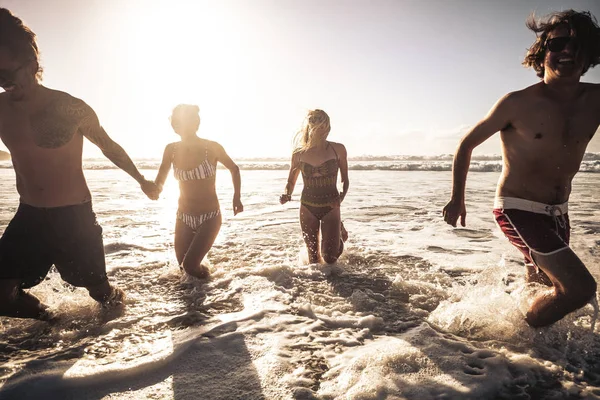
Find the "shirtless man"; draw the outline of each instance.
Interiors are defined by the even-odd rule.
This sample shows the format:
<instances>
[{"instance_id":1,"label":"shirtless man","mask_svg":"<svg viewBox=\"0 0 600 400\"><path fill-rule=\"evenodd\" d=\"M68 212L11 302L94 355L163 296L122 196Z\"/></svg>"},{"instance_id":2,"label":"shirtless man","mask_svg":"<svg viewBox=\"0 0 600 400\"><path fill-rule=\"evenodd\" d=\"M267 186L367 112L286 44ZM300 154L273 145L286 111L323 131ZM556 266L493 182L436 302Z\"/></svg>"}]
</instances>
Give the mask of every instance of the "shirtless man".
<instances>
[{"instance_id":1,"label":"shirtless man","mask_svg":"<svg viewBox=\"0 0 600 400\"><path fill-rule=\"evenodd\" d=\"M46 88L39 83L41 72L35 34L6 9L0 8L0 86L6 92L0 94L0 138L10 151L16 176L16 187L20 197L20 207L0 239L0 315L24 318L50 319L50 312L38 299L24 290L40 283L54 263L64 280L75 286L86 288L92 298L104 305L119 303L123 297L123 292L109 284L106 275L102 231L92 210L91 195L86 183L82 168L82 149L84 136L96 144L111 161L132 176L146 193L155 197L156 186L142 176L124 150L108 136L101 126L95 113L86 103L65 93Z\"/></svg>"},{"instance_id":2,"label":"shirtless man","mask_svg":"<svg viewBox=\"0 0 600 400\"><path fill-rule=\"evenodd\" d=\"M455 155L453 169L453 183L451 199L443 210L444 221L455 227L459 217L465 227L465 186L472 150L500 130L503 158L503 170L498 183L494 211L496 221L511 243L524 253L527 270L527 281L544 284L553 288L537 296L526 315L526 321L533 327L546 326L559 320L569 313L584 306L595 296L596 282L585 266L569 246L570 229L567 208L573 178L578 171L587 146L600 124L600 85L579 82L581 77L589 68L600 63L600 30L594 17L588 13L569 10L553 14L538 23L531 17L526 25L539 35L522 63L528 67L533 67L542 81L525 89L510 93L500 99L484 119L462 138Z\"/></svg>"}]
</instances>

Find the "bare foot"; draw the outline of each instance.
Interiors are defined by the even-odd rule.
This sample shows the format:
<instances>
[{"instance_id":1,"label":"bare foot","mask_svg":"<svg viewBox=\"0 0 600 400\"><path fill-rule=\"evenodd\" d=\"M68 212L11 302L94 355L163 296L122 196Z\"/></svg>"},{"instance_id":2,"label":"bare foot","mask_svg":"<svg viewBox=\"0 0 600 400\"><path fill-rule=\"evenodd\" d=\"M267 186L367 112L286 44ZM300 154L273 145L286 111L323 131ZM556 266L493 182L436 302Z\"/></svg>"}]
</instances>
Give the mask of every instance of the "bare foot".
<instances>
[{"instance_id":1,"label":"bare foot","mask_svg":"<svg viewBox=\"0 0 600 400\"><path fill-rule=\"evenodd\" d=\"M206 279L211 276L210 275L210 270L205 266L201 264L198 267L191 271L186 271L187 274L198 279Z\"/></svg>"},{"instance_id":2,"label":"bare foot","mask_svg":"<svg viewBox=\"0 0 600 400\"><path fill-rule=\"evenodd\" d=\"M104 308L112 308L123 304L125 298L125 294L123 290L119 289L120 288L113 287L110 295L105 301L101 302L101 306Z\"/></svg>"}]
</instances>

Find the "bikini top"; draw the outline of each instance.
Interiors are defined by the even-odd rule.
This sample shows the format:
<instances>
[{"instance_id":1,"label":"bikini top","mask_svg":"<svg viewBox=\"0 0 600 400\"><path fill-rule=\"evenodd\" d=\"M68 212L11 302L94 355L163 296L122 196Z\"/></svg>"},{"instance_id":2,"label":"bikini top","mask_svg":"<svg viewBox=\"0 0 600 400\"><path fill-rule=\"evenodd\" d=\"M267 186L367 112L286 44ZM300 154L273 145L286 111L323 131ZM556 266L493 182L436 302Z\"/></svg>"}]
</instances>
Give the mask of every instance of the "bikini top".
<instances>
[{"instance_id":1,"label":"bikini top","mask_svg":"<svg viewBox=\"0 0 600 400\"><path fill-rule=\"evenodd\" d=\"M303 175L307 177L314 177L318 176L320 177L333 175L337 175L338 167L338 156L336 151L334 147L327 143L326 152L330 146L335 155L335 158L327 160L316 166L303 161L299 161L299 167Z\"/></svg>"},{"instance_id":2,"label":"bikini top","mask_svg":"<svg viewBox=\"0 0 600 400\"><path fill-rule=\"evenodd\" d=\"M308 177L323 176L327 176L337 174L338 166L338 162L337 158L326 161L316 166L314 166L306 162L300 161L300 169L303 175Z\"/></svg>"},{"instance_id":3,"label":"bikini top","mask_svg":"<svg viewBox=\"0 0 600 400\"><path fill-rule=\"evenodd\" d=\"M299 161L299 168L303 177L305 187L327 187L336 188L337 182L337 176L339 165L338 155L332 145L331 147L335 155L335 158L327 160L320 164L315 166L303 161ZM326 150L331 146L328 142Z\"/></svg>"},{"instance_id":4,"label":"bikini top","mask_svg":"<svg viewBox=\"0 0 600 400\"><path fill-rule=\"evenodd\" d=\"M208 146L205 150L205 158L199 165L194 168L189 170L185 170L177 168L174 163L174 158L176 147L173 151L173 158L172 160L174 176L176 180L181 181L202 180L216 177L216 162L214 165L210 163L208 156Z\"/></svg>"}]
</instances>

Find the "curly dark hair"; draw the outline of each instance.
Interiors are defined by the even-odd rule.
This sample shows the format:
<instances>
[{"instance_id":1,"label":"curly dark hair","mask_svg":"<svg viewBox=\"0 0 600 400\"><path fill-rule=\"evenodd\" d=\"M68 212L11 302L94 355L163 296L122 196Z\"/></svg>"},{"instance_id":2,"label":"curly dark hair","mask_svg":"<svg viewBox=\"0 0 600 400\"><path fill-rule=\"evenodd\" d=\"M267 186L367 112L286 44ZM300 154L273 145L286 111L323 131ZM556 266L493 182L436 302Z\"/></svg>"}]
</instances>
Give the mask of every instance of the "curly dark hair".
<instances>
[{"instance_id":1,"label":"curly dark hair","mask_svg":"<svg viewBox=\"0 0 600 400\"><path fill-rule=\"evenodd\" d=\"M586 11L580 12L571 9L565 11L555 12L537 20L533 14L529 16L525 25L537 35L536 40L529 49L522 63L526 67L531 67L535 70L538 77L543 78L544 74L544 68L543 64L546 50L546 41L549 33L561 25L565 25L575 32L580 44L580 49L586 57L582 75L590 68L600 63L600 28L596 19L591 13Z\"/></svg>"},{"instance_id":2,"label":"curly dark hair","mask_svg":"<svg viewBox=\"0 0 600 400\"><path fill-rule=\"evenodd\" d=\"M17 57L24 61L29 60L35 61L37 65L36 78L41 81L43 70L39 61L39 50L36 41L36 35L31 29L24 24L22 20L14 15L7 8L0 8L0 45L7 48Z\"/></svg>"}]
</instances>

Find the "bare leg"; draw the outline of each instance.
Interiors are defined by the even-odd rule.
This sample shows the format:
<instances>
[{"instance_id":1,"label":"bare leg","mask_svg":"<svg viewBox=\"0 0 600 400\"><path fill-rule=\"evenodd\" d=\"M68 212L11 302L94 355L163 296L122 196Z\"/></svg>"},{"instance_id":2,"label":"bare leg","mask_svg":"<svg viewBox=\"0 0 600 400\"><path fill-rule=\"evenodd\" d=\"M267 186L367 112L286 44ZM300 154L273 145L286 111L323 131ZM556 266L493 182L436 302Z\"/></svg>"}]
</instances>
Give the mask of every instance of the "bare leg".
<instances>
[{"instance_id":1,"label":"bare leg","mask_svg":"<svg viewBox=\"0 0 600 400\"><path fill-rule=\"evenodd\" d=\"M199 227L184 256L182 264L184 269L188 274L197 278L203 279L209 277L209 272L207 267L201 265L201 261L206 255L212 246L220 230L222 222L222 216L220 214L206 221Z\"/></svg>"},{"instance_id":2,"label":"bare leg","mask_svg":"<svg viewBox=\"0 0 600 400\"><path fill-rule=\"evenodd\" d=\"M42 303L34 296L22 290L20 287L21 281L13 279L0 280L0 315L9 317L28 318L39 319L43 320L48 319L47 306Z\"/></svg>"},{"instance_id":3,"label":"bare leg","mask_svg":"<svg viewBox=\"0 0 600 400\"><path fill-rule=\"evenodd\" d=\"M300 223L304 240L306 244L310 263L319 263L319 231L320 221L305 207L301 204L300 209Z\"/></svg>"},{"instance_id":4,"label":"bare leg","mask_svg":"<svg viewBox=\"0 0 600 400\"><path fill-rule=\"evenodd\" d=\"M195 232L179 219L176 220L174 243L174 247L178 264L182 269L184 257L187 252L195 236Z\"/></svg>"},{"instance_id":5,"label":"bare leg","mask_svg":"<svg viewBox=\"0 0 600 400\"><path fill-rule=\"evenodd\" d=\"M330 264L335 263L343 251L343 242L341 239L341 229L340 208L336 207L324 216L321 223L322 241L322 253L324 261Z\"/></svg>"},{"instance_id":6,"label":"bare leg","mask_svg":"<svg viewBox=\"0 0 600 400\"><path fill-rule=\"evenodd\" d=\"M527 270L526 275L526 282L531 283L538 283L543 285L552 287L553 285L552 281L548 277L541 269L538 270L534 265L526 261L525 266Z\"/></svg>"},{"instance_id":7,"label":"bare leg","mask_svg":"<svg viewBox=\"0 0 600 400\"><path fill-rule=\"evenodd\" d=\"M533 254L536 263L552 281L554 288L549 292L543 294L536 298L526 316L526 321L533 327L539 327L549 325L561 319L569 313L586 305L595 294L596 290L596 282L585 266L573 251L569 248L550 255Z\"/></svg>"},{"instance_id":8,"label":"bare leg","mask_svg":"<svg viewBox=\"0 0 600 400\"><path fill-rule=\"evenodd\" d=\"M341 228L341 237L344 243L345 242L348 240L348 233L343 223L344 222L340 222Z\"/></svg>"}]
</instances>

